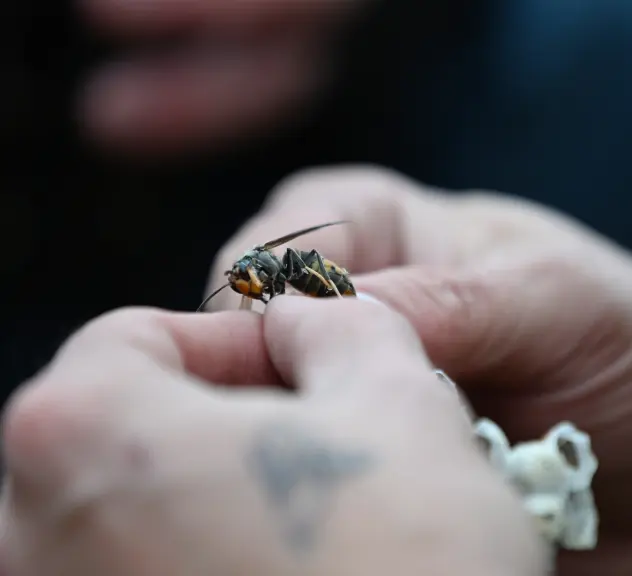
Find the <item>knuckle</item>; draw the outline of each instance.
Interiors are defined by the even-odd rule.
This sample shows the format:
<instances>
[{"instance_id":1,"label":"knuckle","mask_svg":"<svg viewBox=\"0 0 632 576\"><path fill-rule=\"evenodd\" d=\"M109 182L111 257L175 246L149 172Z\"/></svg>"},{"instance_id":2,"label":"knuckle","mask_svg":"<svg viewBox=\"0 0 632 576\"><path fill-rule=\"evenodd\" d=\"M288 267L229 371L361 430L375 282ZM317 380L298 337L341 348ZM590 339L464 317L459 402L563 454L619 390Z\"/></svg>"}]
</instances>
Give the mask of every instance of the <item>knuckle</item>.
<instances>
[{"instance_id":1,"label":"knuckle","mask_svg":"<svg viewBox=\"0 0 632 576\"><path fill-rule=\"evenodd\" d=\"M312 194L314 185L319 186L323 180L338 176L339 169L333 168L315 167L301 170L282 179L273 189L270 193L267 199L266 206L274 206L285 203L289 200L296 198L301 199Z\"/></svg>"},{"instance_id":2,"label":"knuckle","mask_svg":"<svg viewBox=\"0 0 632 576\"><path fill-rule=\"evenodd\" d=\"M97 332L104 331L113 331L125 330L140 323L149 322L153 322L162 313L158 309L146 307L124 307L104 313L87 324L83 329Z\"/></svg>"},{"instance_id":3,"label":"knuckle","mask_svg":"<svg viewBox=\"0 0 632 576\"><path fill-rule=\"evenodd\" d=\"M31 477L65 478L65 464L70 455L87 457L102 445L106 428L110 426L114 414L121 414L120 409L130 390L128 371L145 370L147 365L147 351L154 352L164 361L171 361L172 347L162 335L168 334L160 319L161 312L153 309L127 308L107 313L84 326L62 346L52 363L42 372L18 389L8 402L3 414L3 445L7 466L13 472L23 471ZM120 350L116 349L117 344L121 344Z\"/></svg>"},{"instance_id":4,"label":"knuckle","mask_svg":"<svg viewBox=\"0 0 632 576\"><path fill-rule=\"evenodd\" d=\"M312 168L292 175L283 181L271 192L258 218L263 222L294 217L306 225L319 221L334 220L348 220L354 222L354 226L338 233L345 239L334 252L343 265L352 263L355 270L365 271L385 266L401 260L406 208L420 192L419 186L393 171L381 167L360 165L337 168ZM376 243L376 235L380 236L380 241Z\"/></svg>"},{"instance_id":5,"label":"knuckle","mask_svg":"<svg viewBox=\"0 0 632 576\"><path fill-rule=\"evenodd\" d=\"M367 164L332 168L324 167L318 167L302 170L283 179L272 191L268 197L266 207L275 207L280 204L302 200L313 197L315 192L331 194L338 194L340 188L346 189L350 188L363 190L363 193L374 195L392 194L394 190L399 190L411 187L412 183L400 174L392 170L380 166Z\"/></svg>"},{"instance_id":6,"label":"knuckle","mask_svg":"<svg viewBox=\"0 0 632 576\"><path fill-rule=\"evenodd\" d=\"M72 451L77 442L84 442L93 435L96 420L90 417L91 411L86 402L82 402L86 395L81 393L82 398L77 397L61 386L48 386L41 382L35 381L26 385L11 398L4 412L3 421L3 445L8 471L17 472L28 467L32 474L44 474L50 466L51 460L62 451Z\"/></svg>"},{"instance_id":7,"label":"knuckle","mask_svg":"<svg viewBox=\"0 0 632 576\"><path fill-rule=\"evenodd\" d=\"M421 348L421 343L414 329L405 317L398 312L384 305L360 301L353 299L346 299L342 301L337 301L332 304L339 309L332 312L333 316L337 318L336 329L347 332L350 343L356 342L358 346L371 346L383 350L393 347L403 348L408 345L417 353ZM312 331L327 334L327 330L323 329L322 324L331 325L331 315L315 315L311 316L320 326Z\"/></svg>"},{"instance_id":8,"label":"knuckle","mask_svg":"<svg viewBox=\"0 0 632 576\"><path fill-rule=\"evenodd\" d=\"M126 307L107 312L90 321L71 336L58 352L57 356L65 355L79 346L81 347L106 340L138 341L144 343L156 339L156 330L164 313L160 309L135 307Z\"/></svg>"},{"instance_id":9,"label":"knuckle","mask_svg":"<svg viewBox=\"0 0 632 576\"><path fill-rule=\"evenodd\" d=\"M393 309L385 305L379 305L372 303L360 301L354 301L352 310L354 314L363 319L370 318L370 322L380 330L389 333L400 333L408 335L414 334L412 328L408 321L399 313Z\"/></svg>"}]
</instances>

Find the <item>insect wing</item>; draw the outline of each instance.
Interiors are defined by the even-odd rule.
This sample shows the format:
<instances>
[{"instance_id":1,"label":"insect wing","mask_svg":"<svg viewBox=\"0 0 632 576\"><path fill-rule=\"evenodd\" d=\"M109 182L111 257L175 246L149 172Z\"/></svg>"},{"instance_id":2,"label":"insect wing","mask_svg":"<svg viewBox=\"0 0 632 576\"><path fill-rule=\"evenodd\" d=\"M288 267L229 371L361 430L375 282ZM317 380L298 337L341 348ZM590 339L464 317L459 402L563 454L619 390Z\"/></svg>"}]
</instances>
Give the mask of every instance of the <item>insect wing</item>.
<instances>
[{"instance_id":1,"label":"insect wing","mask_svg":"<svg viewBox=\"0 0 632 576\"><path fill-rule=\"evenodd\" d=\"M321 229L332 226L351 222L343 220L341 221L336 221L318 225L303 229L284 236L268 242L258 247L259 249L268 250L275 248L296 238Z\"/></svg>"}]
</instances>

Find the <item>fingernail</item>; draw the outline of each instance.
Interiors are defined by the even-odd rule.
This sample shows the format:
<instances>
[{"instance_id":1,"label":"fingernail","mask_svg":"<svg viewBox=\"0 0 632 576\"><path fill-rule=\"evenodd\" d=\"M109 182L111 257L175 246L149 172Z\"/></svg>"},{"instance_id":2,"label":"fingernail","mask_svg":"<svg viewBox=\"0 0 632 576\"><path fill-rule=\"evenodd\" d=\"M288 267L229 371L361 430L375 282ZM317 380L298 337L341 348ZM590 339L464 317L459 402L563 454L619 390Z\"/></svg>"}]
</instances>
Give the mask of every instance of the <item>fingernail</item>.
<instances>
[{"instance_id":1,"label":"fingernail","mask_svg":"<svg viewBox=\"0 0 632 576\"><path fill-rule=\"evenodd\" d=\"M362 292L357 292L356 295L357 299L363 301L375 303L383 306L387 305L373 296L369 294Z\"/></svg>"},{"instance_id":2,"label":"fingernail","mask_svg":"<svg viewBox=\"0 0 632 576\"><path fill-rule=\"evenodd\" d=\"M459 392L455 382L442 370L436 369L435 368L434 372L437 377L440 380L449 387L455 392Z\"/></svg>"}]
</instances>

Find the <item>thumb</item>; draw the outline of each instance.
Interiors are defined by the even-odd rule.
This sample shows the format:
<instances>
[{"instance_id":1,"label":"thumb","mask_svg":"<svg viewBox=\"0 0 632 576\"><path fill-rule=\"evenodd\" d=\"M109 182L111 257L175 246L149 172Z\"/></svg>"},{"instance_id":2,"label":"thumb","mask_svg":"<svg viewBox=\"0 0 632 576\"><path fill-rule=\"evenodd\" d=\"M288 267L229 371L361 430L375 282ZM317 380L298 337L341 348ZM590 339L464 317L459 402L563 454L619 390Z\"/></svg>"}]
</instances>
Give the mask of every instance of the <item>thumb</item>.
<instances>
[{"instance_id":1,"label":"thumb","mask_svg":"<svg viewBox=\"0 0 632 576\"><path fill-rule=\"evenodd\" d=\"M354 282L359 292L369 294L405 316L416 330L432 362L457 380L485 381L485 386L523 382L532 382L568 363L569 354L601 319L604 309L594 299L594 287L578 280L577 272L564 262L540 261L518 263L505 268L482 272L467 268L433 269L422 266L393 268L355 278ZM577 314L578 306L582 306L582 314Z\"/></svg>"}]
</instances>

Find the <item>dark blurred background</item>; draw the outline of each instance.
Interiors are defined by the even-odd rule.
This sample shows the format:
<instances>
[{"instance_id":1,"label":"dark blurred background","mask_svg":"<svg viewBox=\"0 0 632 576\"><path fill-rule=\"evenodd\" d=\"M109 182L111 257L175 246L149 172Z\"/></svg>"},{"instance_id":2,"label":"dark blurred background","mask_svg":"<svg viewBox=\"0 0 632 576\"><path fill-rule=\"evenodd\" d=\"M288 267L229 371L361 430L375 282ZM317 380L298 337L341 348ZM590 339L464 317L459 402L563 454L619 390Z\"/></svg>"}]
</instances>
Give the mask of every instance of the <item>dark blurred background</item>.
<instances>
[{"instance_id":1,"label":"dark blurred background","mask_svg":"<svg viewBox=\"0 0 632 576\"><path fill-rule=\"evenodd\" d=\"M632 246L629 154L632 149L632 5L626 0L442 0L385 0L375 5L350 33L340 51L341 73L335 88L303 122L220 155L204 153L158 165L110 158L84 138L75 119L75 94L88 69L112 55L109 47L97 43L85 32L70 2L11 3L3 36L5 123L4 175L0 200L0 373L4 395L46 363L68 333L105 310L126 305L148 305L188 311L198 306L215 252L258 207L269 190L288 173L312 165L364 162L384 164L426 183L454 189L483 188L523 195L571 213L624 245Z\"/></svg>"}]
</instances>

